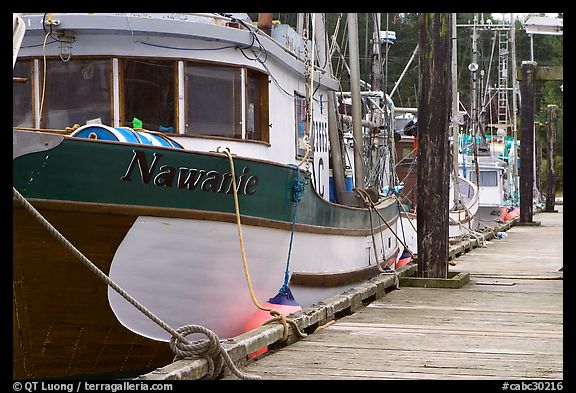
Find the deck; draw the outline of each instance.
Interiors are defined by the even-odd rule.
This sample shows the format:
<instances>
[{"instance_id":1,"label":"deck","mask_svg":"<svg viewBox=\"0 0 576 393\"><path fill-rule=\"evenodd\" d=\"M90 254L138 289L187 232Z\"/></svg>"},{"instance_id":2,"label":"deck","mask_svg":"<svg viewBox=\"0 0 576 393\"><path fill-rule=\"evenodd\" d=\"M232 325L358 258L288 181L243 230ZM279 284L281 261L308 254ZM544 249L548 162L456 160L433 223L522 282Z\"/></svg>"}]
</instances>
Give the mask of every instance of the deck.
<instances>
[{"instance_id":1,"label":"deck","mask_svg":"<svg viewBox=\"0 0 576 393\"><path fill-rule=\"evenodd\" d=\"M533 217L541 226L514 226L507 232L508 238L490 240L486 247L478 247L452 261L451 271L470 272L470 281L458 289L444 289L405 287L393 291L348 315L326 324L307 337L263 357L244 367L243 371L268 379L283 380L322 380L369 379L373 380L488 379L503 380L526 379L563 380L563 273L558 270L563 267L563 207L557 205L558 213L539 213ZM234 375L224 379L237 379Z\"/></svg>"}]
</instances>

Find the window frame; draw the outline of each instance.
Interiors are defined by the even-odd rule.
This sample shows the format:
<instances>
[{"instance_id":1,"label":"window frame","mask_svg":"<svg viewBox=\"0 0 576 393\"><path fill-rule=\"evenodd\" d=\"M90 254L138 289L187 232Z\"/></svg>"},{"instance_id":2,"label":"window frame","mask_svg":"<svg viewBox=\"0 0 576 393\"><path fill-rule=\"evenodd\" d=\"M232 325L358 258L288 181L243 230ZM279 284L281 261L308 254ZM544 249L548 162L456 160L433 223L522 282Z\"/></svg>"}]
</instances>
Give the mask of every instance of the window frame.
<instances>
[{"instance_id":1,"label":"window frame","mask_svg":"<svg viewBox=\"0 0 576 393\"><path fill-rule=\"evenodd\" d=\"M174 132L172 133L165 131L161 131L166 134L179 134L179 86L179 78L180 78L178 66L178 59L158 57L144 57L125 56L121 57L117 57L118 61L118 86L119 90L118 97L119 116L118 123L120 127L125 115L125 92L124 85L125 81L124 74L124 66L126 61L137 60L146 60L172 62L172 66L174 74L172 79L173 87L173 98L174 106L172 115L172 119L174 126ZM155 132L160 130L151 130Z\"/></svg>"},{"instance_id":2,"label":"window frame","mask_svg":"<svg viewBox=\"0 0 576 393\"><path fill-rule=\"evenodd\" d=\"M179 115L183 117L183 127L179 129L179 136L194 138L217 139L260 144L271 146L270 142L269 105L269 75L259 69L243 65L230 64L211 61L192 59L182 59L183 64L180 77L180 85L183 90L180 94L184 97L184 107L183 112ZM185 134L185 126L189 121L186 106L190 104L185 82L186 68L187 63L219 67L227 67L240 69L240 78L241 102L240 106L241 114L241 132L242 138L237 138L222 136ZM247 139L248 101L248 82L251 77L259 79L260 111L260 139Z\"/></svg>"},{"instance_id":3,"label":"window frame","mask_svg":"<svg viewBox=\"0 0 576 393\"><path fill-rule=\"evenodd\" d=\"M154 60L173 62L174 72L174 133L166 132L164 133L182 137L213 139L220 139L241 142L261 144L270 147L270 76L261 69L241 64L231 64L220 62L194 59L163 57L117 56L104 56L100 55L92 56L76 55L70 61L104 60L108 62L110 75L109 82L109 94L111 126L120 127L125 114L124 92L124 62L131 59ZM188 121L187 111L188 99L186 95L185 76L187 63L210 65L240 69L240 85L241 89L240 100L242 139L223 136L199 135L185 134L185 125ZM33 129L41 129L40 124L39 108L42 93L43 69L43 58L39 56L22 57L18 61L31 61L31 86L33 122ZM259 83L259 98L260 108L259 124L260 139L247 139L246 135L248 116L248 84L251 78L257 79ZM45 61L59 60L59 56L47 56Z\"/></svg>"},{"instance_id":4,"label":"window frame","mask_svg":"<svg viewBox=\"0 0 576 393\"><path fill-rule=\"evenodd\" d=\"M243 67L245 76L243 84L245 87L245 91L244 95L245 99L244 112L246 120L243 123L243 133L245 141L270 143L269 105L269 79L267 74L259 70L248 67ZM248 84L251 77L259 81L260 114L259 119L260 124L259 128L260 134L260 139L246 139L245 134L246 134L248 117Z\"/></svg>"},{"instance_id":5,"label":"window frame","mask_svg":"<svg viewBox=\"0 0 576 393\"><path fill-rule=\"evenodd\" d=\"M498 170L479 170L480 178L479 187L499 187L499 175L500 175ZM470 181L474 184L476 184L476 171L470 171ZM495 184L486 184L488 180L495 180Z\"/></svg>"},{"instance_id":6,"label":"window frame","mask_svg":"<svg viewBox=\"0 0 576 393\"><path fill-rule=\"evenodd\" d=\"M25 126L12 126L19 128L34 128L36 125L37 110L36 105L36 101L37 101L35 92L36 88L37 81L35 78L35 65L34 58L18 60L16 64L28 63L29 67L30 74L29 75L29 80L25 82L14 82L13 83L21 84L19 83L29 84L30 100L30 110L32 118L31 119L31 127ZM15 77L21 77L21 75L13 75Z\"/></svg>"},{"instance_id":7,"label":"window frame","mask_svg":"<svg viewBox=\"0 0 576 393\"><path fill-rule=\"evenodd\" d=\"M179 135L188 137L197 138L219 139L235 141L247 141L245 138L245 89L245 74L243 66L233 65L222 63L192 59L186 59L184 62L184 66L182 78L186 78L187 66L189 63L193 66L204 66L208 67L212 66L222 68L229 68L239 71L239 82L240 97L234 97L240 99L238 106L240 113L240 128L239 132L241 137L237 138L228 136L200 134L190 134L186 133L186 125L189 124L188 107L191 105L190 102L189 92L187 88L185 79L182 84L184 90L182 94L184 97L184 129L179 131Z\"/></svg>"},{"instance_id":8,"label":"window frame","mask_svg":"<svg viewBox=\"0 0 576 393\"><path fill-rule=\"evenodd\" d=\"M40 57L31 57L30 59L37 62L38 66L38 70L34 65L33 70L33 79L38 82L38 87L34 89L34 98L38 104L36 106L35 104L34 119L35 128L42 129L42 123L43 117L40 111L40 107L42 98L42 89L44 77L43 67L44 69L44 59ZM75 56L68 61L107 60L109 67L109 78L108 82L109 92L109 100L110 104L109 108L110 112L111 124L114 124L114 102L113 63L113 56ZM59 56L46 56L46 62L56 60L62 61ZM46 101L41 109L43 113L46 109ZM74 126L71 123L69 127ZM29 60L27 58L22 60Z\"/></svg>"}]
</instances>

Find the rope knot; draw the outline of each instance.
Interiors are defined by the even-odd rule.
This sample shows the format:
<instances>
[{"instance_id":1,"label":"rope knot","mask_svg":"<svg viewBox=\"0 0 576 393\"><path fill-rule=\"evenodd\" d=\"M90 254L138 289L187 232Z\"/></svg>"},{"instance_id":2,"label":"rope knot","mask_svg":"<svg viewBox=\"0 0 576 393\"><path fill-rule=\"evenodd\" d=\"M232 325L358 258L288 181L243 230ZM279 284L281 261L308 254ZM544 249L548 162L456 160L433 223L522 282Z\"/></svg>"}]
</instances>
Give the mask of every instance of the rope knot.
<instances>
[{"instance_id":1,"label":"rope knot","mask_svg":"<svg viewBox=\"0 0 576 393\"><path fill-rule=\"evenodd\" d=\"M177 337L173 336L170 341L170 347L176 355L174 361L189 357L199 357L207 360L209 369L204 379L215 379L221 374L224 363L221 352L221 346L218 337L211 331L199 325L185 325L176 329L177 333L184 337L190 334L199 333L206 335L209 340L200 340L189 343L184 342Z\"/></svg>"},{"instance_id":2,"label":"rope knot","mask_svg":"<svg viewBox=\"0 0 576 393\"><path fill-rule=\"evenodd\" d=\"M293 189L293 201L297 203L301 201L302 197L302 194L304 190L304 182L298 179L294 184Z\"/></svg>"},{"instance_id":3,"label":"rope knot","mask_svg":"<svg viewBox=\"0 0 576 393\"><path fill-rule=\"evenodd\" d=\"M301 201L303 192L304 192L305 187L305 182L300 179L300 171L297 165L290 165L294 167L295 167L296 173L296 178L293 185L292 190L292 199L295 204L299 203Z\"/></svg>"}]
</instances>

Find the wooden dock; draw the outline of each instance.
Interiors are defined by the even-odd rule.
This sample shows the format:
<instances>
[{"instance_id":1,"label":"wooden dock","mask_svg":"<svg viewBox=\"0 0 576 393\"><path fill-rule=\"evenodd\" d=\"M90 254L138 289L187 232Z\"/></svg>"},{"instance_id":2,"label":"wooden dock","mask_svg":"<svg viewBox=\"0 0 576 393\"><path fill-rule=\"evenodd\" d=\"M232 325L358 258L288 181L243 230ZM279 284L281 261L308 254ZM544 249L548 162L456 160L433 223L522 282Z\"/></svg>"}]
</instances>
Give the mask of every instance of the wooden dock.
<instances>
[{"instance_id":1,"label":"wooden dock","mask_svg":"<svg viewBox=\"0 0 576 393\"><path fill-rule=\"evenodd\" d=\"M558 270L563 267L563 208L558 206L559 213L539 213L533 217L541 226L513 226L503 239L492 238L485 247L478 247L456 258L449 270L470 273L470 281L458 289L404 287L393 291L348 315L326 324L307 337L269 354L244 367L243 371L273 380L338 380L350 379L391 380L518 379L563 379L563 273Z\"/></svg>"}]
</instances>

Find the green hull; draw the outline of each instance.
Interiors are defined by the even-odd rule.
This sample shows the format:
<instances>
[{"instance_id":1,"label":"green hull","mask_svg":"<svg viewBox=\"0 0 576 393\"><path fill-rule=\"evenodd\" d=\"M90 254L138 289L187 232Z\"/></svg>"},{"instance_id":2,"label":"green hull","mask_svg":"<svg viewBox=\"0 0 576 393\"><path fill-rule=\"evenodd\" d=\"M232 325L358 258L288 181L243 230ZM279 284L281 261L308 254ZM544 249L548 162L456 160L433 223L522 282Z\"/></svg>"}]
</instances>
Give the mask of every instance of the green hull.
<instances>
[{"instance_id":1,"label":"green hull","mask_svg":"<svg viewBox=\"0 0 576 393\"><path fill-rule=\"evenodd\" d=\"M227 156L222 153L205 153L166 148L66 138L59 145L49 150L22 155L13 160L13 186L27 198L45 200L86 202L90 203L179 209L234 214L234 205L230 165ZM293 194L294 184L299 180L304 181L304 187L298 207L297 224L345 230L370 230L369 210L342 206L325 201L313 189L308 174L301 171L298 176L295 167L257 160L234 158L240 210L243 216L288 223L292 222ZM388 204L380 213L389 221L397 217L398 209L394 204Z\"/></svg>"}]
</instances>

